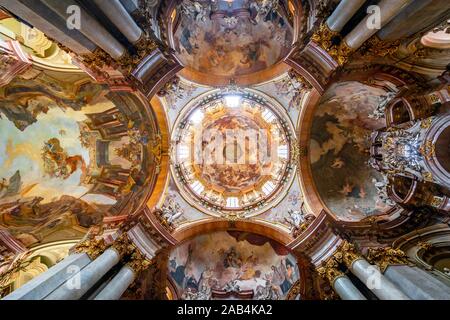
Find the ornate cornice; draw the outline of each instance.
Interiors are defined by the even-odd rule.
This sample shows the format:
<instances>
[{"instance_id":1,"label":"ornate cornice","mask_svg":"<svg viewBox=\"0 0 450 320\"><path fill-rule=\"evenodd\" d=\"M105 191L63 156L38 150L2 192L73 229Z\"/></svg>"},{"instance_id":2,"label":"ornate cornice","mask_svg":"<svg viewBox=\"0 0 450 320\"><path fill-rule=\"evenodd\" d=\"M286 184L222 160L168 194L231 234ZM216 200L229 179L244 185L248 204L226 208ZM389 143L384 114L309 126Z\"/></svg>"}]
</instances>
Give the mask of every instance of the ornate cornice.
<instances>
[{"instance_id":1,"label":"ornate cornice","mask_svg":"<svg viewBox=\"0 0 450 320\"><path fill-rule=\"evenodd\" d=\"M134 46L137 53L133 54L126 52L119 60L115 60L107 53L104 50L97 48L93 53L82 56L82 62L89 68L93 70L99 71L106 66L119 67L126 76L130 75L133 70L140 64L142 60L154 50L160 47L159 46L156 40L149 36L143 36Z\"/></svg>"},{"instance_id":2,"label":"ornate cornice","mask_svg":"<svg viewBox=\"0 0 450 320\"><path fill-rule=\"evenodd\" d=\"M402 250L398 249L394 249L390 247L379 247L377 248L369 248L367 254L367 259L370 263L378 265L382 273L384 273L388 266L393 265L406 265L410 263L406 255Z\"/></svg>"}]
</instances>

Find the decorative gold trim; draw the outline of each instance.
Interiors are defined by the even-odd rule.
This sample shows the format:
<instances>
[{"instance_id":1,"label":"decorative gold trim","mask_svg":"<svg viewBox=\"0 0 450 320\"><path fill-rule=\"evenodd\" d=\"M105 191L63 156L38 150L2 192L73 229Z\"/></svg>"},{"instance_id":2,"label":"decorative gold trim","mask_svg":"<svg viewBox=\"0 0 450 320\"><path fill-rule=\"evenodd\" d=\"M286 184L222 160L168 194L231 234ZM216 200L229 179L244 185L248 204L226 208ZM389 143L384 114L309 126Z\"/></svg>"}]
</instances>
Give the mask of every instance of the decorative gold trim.
<instances>
[{"instance_id":1,"label":"decorative gold trim","mask_svg":"<svg viewBox=\"0 0 450 320\"><path fill-rule=\"evenodd\" d=\"M334 45L333 44L332 39L336 37L340 37L340 36L339 32L332 31L328 26L326 23L322 23L319 27L319 29L311 36L311 40L320 45L323 49L327 51L331 50Z\"/></svg>"},{"instance_id":2,"label":"decorative gold trim","mask_svg":"<svg viewBox=\"0 0 450 320\"><path fill-rule=\"evenodd\" d=\"M380 247L376 248L368 248L367 259L370 263L378 265L383 274L387 268L391 265L407 265L410 263L406 255L402 250L398 249L394 249L390 247Z\"/></svg>"},{"instance_id":3,"label":"decorative gold trim","mask_svg":"<svg viewBox=\"0 0 450 320\"><path fill-rule=\"evenodd\" d=\"M99 256L105 251L107 247L103 238L97 239L93 238L95 239L91 239L85 240L77 244L74 249L74 252L79 253L86 253L92 261L93 260L94 260Z\"/></svg>"},{"instance_id":4,"label":"decorative gold trim","mask_svg":"<svg viewBox=\"0 0 450 320\"><path fill-rule=\"evenodd\" d=\"M137 274L147 269L152 265L154 265L154 261L152 260L148 260L145 255L144 255L135 247L134 251L133 251L130 256L130 260L125 264L129 267Z\"/></svg>"},{"instance_id":5,"label":"decorative gold trim","mask_svg":"<svg viewBox=\"0 0 450 320\"><path fill-rule=\"evenodd\" d=\"M418 247L423 250L426 251L430 250L433 246L433 244L429 242L425 241L420 241L422 242L418 242Z\"/></svg>"},{"instance_id":6,"label":"decorative gold trim","mask_svg":"<svg viewBox=\"0 0 450 320\"><path fill-rule=\"evenodd\" d=\"M392 55L397 52L400 46L400 40L396 40L391 42L387 42L383 41L375 35L366 41L363 45L359 50L360 54L365 57L366 56L376 56L385 57L389 55Z\"/></svg>"},{"instance_id":7,"label":"decorative gold trim","mask_svg":"<svg viewBox=\"0 0 450 320\"><path fill-rule=\"evenodd\" d=\"M295 300L296 297L300 294L301 294L302 280L300 279L296 281L289 291L286 296L286 300Z\"/></svg>"},{"instance_id":8,"label":"decorative gold trim","mask_svg":"<svg viewBox=\"0 0 450 320\"><path fill-rule=\"evenodd\" d=\"M315 33L311 36L311 40L318 44L320 46L341 66L347 63L351 54L352 54L354 50L348 46L348 45L342 38L339 32L337 32L330 30L327 24L323 23ZM341 40L339 45L333 44L333 39L336 38Z\"/></svg>"},{"instance_id":9,"label":"decorative gold trim","mask_svg":"<svg viewBox=\"0 0 450 320\"><path fill-rule=\"evenodd\" d=\"M344 276L344 273L338 269L339 265L337 261L333 258L332 258L327 261L323 263L321 267L317 268L317 272L319 276L326 280L333 286L335 281L340 277Z\"/></svg>"},{"instance_id":10,"label":"decorative gold trim","mask_svg":"<svg viewBox=\"0 0 450 320\"><path fill-rule=\"evenodd\" d=\"M135 249L135 245L132 243L128 237L127 233L124 233L118 237L111 246L110 248L116 250L121 257L123 257L129 255L133 253Z\"/></svg>"},{"instance_id":11,"label":"decorative gold trim","mask_svg":"<svg viewBox=\"0 0 450 320\"><path fill-rule=\"evenodd\" d=\"M337 252L333 255L337 262L342 262L349 268L351 268L354 262L358 260L364 259L356 250L355 246L347 241L344 241L343 243Z\"/></svg>"},{"instance_id":12,"label":"decorative gold trim","mask_svg":"<svg viewBox=\"0 0 450 320\"><path fill-rule=\"evenodd\" d=\"M432 159L435 155L435 145L433 141L429 140L425 140L423 144L420 146L419 151L424 158L428 161L431 161Z\"/></svg>"}]
</instances>

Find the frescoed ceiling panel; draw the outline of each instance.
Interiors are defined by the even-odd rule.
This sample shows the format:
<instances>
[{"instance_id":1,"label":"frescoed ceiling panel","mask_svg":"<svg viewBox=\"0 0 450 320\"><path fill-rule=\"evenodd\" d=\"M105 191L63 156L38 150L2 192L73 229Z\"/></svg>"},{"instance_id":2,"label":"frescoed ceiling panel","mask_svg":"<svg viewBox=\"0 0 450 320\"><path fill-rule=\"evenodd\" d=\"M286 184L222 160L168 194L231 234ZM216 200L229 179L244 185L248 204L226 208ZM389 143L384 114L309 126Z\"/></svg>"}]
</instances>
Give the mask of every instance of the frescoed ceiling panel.
<instances>
[{"instance_id":1,"label":"frescoed ceiling panel","mask_svg":"<svg viewBox=\"0 0 450 320\"><path fill-rule=\"evenodd\" d=\"M150 149L157 135L156 128L144 105L132 94L125 92L112 92L105 86L92 83L86 76L74 75L66 81L57 80L45 72L31 72L35 77L17 78L0 90L0 151L0 228L6 229L26 247L51 241L80 238L93 226L100 226L104 217L133 212L140 206L146 192L143 187L154 173L156 165L150 166L154 159Z\"/></svg>"},{"instance_id":2,"label":"frescoed ceiling panel","mask_svg":"<svg viewBox=\"0 0 450 320\"><path fill-rule=\"evenodd\" d=\"M387 98L388 93L382 89L365 85L358 82L345 82L333 85L323 96L315 112L311 134L311 149L310 156L313 175L318 192L329 209L339 219L350 221L357 221L370 216L382 214L394 204L384 196L385 188L379 187L379 183L385 184L386 180L382 175L370 167L368 163L370 156L370 135L372 131L385 127L384 112L379 112Z\"/></svg>"}]
</instances>

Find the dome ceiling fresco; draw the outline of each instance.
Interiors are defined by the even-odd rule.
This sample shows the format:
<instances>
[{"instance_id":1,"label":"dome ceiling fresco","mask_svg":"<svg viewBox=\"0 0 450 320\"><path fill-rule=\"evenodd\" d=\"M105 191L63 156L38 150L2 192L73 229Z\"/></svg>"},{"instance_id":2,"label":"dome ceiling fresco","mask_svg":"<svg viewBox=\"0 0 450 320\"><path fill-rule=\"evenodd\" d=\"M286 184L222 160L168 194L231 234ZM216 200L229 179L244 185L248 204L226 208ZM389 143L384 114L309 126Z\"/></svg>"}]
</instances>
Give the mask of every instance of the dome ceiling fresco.
<instances>
[{"instance_id":1,"label":"dome ceiling fresco","mask_svg":"<svg viewBox=\"0 0 450 320\"><path fill-rule=\"evenodd\" d=\"M236 77L262 71L274 65L283 59L289 53L293 39L293 29L287 17L287 11L283 1L263 1L247 0L225 1L196 1L184 0L177 9L182 15L177 22L174 32L175 49L178 56L185 66L200 73L225 77Z\"/></svg>"},{"instance_id":2,"label":"dome ceiling fresco","mask_svg":"<svg viewBox=\"0 0 450 320\"><path fill-rule=\"evenodd\" d=\"M50 82L48 75L42 74L30 80L18 78L2 89L0 105L0 170L1 174L0 197L0 228L5 228L26 246L56 240L73 239L84 235L90 227L100 226L104 217L130 212L140 206L144 192L142 186L150 182L146 179L150 173L148 166L153 157L149 149L154 127L139 99L133 95L125 92L112 92L103 86L91 83L88 79L77 75L79 82L72 84L54 79Z\"/></svg>"},{"instance_id":3,"label":"dome ceiling fresco","mask_svg":"<svg viewBox=\"0 0 450 320\"><path fill-rule=\"evenodd\" d=\"M377 112L379 107L382 106L388 95L386 91L357 82L344 82L333 85L323 96L315 112L311 132L311 150L310 155L313 175L316 186L321 197L332 213L342 220L357 221L373 215L381 214L395 204L386 195L386 181L383 176L368 165L370 155L371 131L385 127L384 113Z\"/></svg>"},{"instance_id":4,"label":"dome ceiling fresco","mask_svg":"<svg viewBox=\"0 0 450 320\"><path fill-rule=\"evenodd\" d=\"M187 106L188 113L179 118L177 127L174 131L173 141L176 142L173 167L180 189L186 190L189 198L194 197L192 203L200 203L203 209L214 215L233 214L253 215L263 211L263 207L273 202L282 189L286 188L286 181L291 179L293 166L290 157L293 132L288 123L289 119L284 117L265 100L254 93L244 92L216 93L212 92L196 103L197 107Z\"/></svg>"},{"instance_id":5,"label":"dome ceiling fresco","mask_svg":"<svg viewBox=\"0 0 450 320\"><path fill-rule=\"evenodd\" d=\"M450 150L449 0L418 1L258 0L58 0L0 0L0 299L85 300L318 300L406 300L426 297L450 298L450 258ZM63 23L71 8L76 11ZM80 281L80 288L66 287ZM381 286L372 287L374 276Z\"/></svg>"}]
</instances>

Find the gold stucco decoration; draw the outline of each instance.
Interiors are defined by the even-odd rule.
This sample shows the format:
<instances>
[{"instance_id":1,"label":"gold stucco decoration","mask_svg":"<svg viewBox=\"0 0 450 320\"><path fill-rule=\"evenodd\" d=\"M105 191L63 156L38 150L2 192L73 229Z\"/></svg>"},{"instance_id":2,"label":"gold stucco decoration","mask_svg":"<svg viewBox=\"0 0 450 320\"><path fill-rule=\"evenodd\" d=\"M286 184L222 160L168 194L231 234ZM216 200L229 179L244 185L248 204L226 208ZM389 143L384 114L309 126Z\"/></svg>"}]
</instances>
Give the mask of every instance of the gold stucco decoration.
<instances>
[{"instance_id":1,"label":"gold stucco decoration","mask_svg":"<svg viewBox=\"0 0 450 320\"><path fill-rule=\"evenodd\" d=\"M380 247L376 248L368 248L367 259L370 263L378 265L382 273L384 273L388 266L393 265L405 265L410 264L406 255L402 250L398 249L394 249L390 247Z\"/></svg>"},{"instance_id":2,"label":"gold stucco decoration","mask_svg":"<svg viewBox=\"0 0 450 320\"><path fill-rule=\"evenodd\" d=\"M74 252L79 253L86 253L92 261L93 260L94 260L104 252L107 247L103 238L99 239L91 239L85 240L77 244L74 249Z\"/></svg>"}]
</instances>

